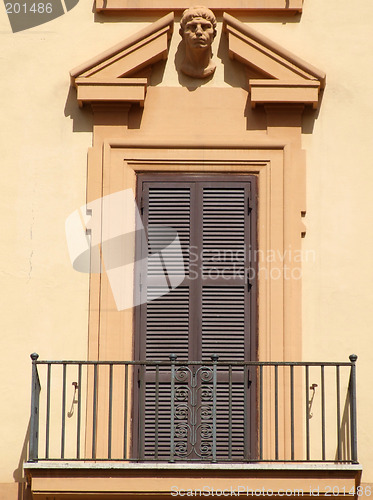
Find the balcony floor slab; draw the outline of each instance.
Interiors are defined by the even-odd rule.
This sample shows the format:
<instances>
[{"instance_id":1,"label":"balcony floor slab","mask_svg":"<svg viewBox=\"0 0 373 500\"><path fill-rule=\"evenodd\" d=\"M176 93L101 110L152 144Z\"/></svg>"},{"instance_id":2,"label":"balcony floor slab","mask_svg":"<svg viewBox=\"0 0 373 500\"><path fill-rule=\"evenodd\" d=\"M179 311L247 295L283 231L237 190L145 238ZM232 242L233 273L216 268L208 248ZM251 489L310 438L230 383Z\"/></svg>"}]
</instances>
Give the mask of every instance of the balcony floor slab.
<instances>
[{"instance_id":1,"label":"balcony floor slab","mask_svg":"<svg viewBox=\"0 0 373 500\"><path fill-rule=\"evenodd\" d=\"M357 464L311 463L257 463L253 464L231 463L210 464L198 463L144 463L59 461L51 462L25 463L24 468L31 487L33 498L46 500L51 497L57 500L84 499L137 498L145 498L150 497L154 500L161 500L178 496L244 496L248 497L269 496L276 498L287 496L301 496L307 498L330 495L336 498L354 498L361 478L362 466Z\"/></svg>"}]
</instances>

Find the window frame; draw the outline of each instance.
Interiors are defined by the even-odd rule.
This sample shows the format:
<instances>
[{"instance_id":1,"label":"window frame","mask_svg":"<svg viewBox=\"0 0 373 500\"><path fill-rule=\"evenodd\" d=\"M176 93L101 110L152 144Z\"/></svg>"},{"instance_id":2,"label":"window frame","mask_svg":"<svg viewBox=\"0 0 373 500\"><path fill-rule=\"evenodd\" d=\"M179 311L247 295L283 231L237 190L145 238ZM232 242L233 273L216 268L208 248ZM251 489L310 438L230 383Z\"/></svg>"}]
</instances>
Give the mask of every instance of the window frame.
<instances>
[{"instance_id":1,"label":"window frame","mask_svg":"<svg viewBox=\"0 0 373 500\"><path fill-rule=\"evenodd\" d=\"M246 355L248 361L257 361L258 355L257 349L258 343L258 302L257 279L257 263L253 257L255 257L258 243L257 226L257 176L252 174L232 173L223 174L218 172L200 173L193 172L189 173L177 172L156 172L146 173L142 172L137 174L137 180L136 197L138 205L142 207L143 185L146 183L162 182L169 183L190 183L199 182L203 183L224 182L230 182L234 183L243 182L250 184L250 222L244 221L248 226L246 230L249 234L250 241L248 249L246 247L246 255L245 260L250 269L254 269L255 277L250 282L250 298L248 299L247 310L250 322L250 332L249 339L245 339L249 346ZM134 349L135 359L143 360L146 349L144 345L143 333L141 330L141 319L142 309L141 305L135 308L134 315ZM138 249L141 248L141 243L137 240L136 258L136 262L143 258ZM135 287L139 287L140 285L135 265ZM245 293L247 291L245 282ZM140 231L136 233L140 236ZM202 338L198 338L200 343ZM198 355L195 359L199 359Z\"/></svg>"},{"instance_id":2,"label":"window frame","mask_svg":"<svg viewBox=\"0 0 373 500\"><path fill-rule=\"evenodd\" d=\"M285 279L283 271L286 265L289 269L292 264L285 250L291 248L293 252L301 248L301 214L294 210L294 203L302 197L304 157L296 153L289 145L273 140L257 141L252 144L236 142L224 145L180 141L154 142L135 139L105 141L101 166L97 170L102 196L124 189L132 188L136 193L136 176L138 172L232 172L251 173L258 176L258 246L259 250L258 317L259 345L258 344L258 360L279 360L300 359L301 353L301 279L293 280ZM94 344L110 344L106 352L113 352L122 359L133 359L134 353L133 337L124 339L109 338L111 329L133 332L133 314L129 311L113 312L115 306L105 274L91 276L91 303L93 307L90 324L90 352L98 351ZM265 257L271 249L275 255L270 263ZM292 197L292 204L285 204L285 191L287 197ZM274 267L278 273L272 280L271 271ZM133 290L133 280L128 286Z\"/></svg>"},{"instance_id":3,"label":"window frame","mask_svg":"<svg viewBox=\"0 0 373 500\"><path fill-rule=\"evenodd\" d=\"M285 279L284 270L291 270L293 264L289 251L294 252L301 249L301 233L303 226L298 208L303 206L304 169L305 165L303 152L293 148L291 143L267 138L250 141L232 138L223 142L218 140L206 142L202 137L193 140L131 138L123 139L108 139L104 141L101 155L90 155L90 170L95 172L95 176L88 176L88 188L104 196L129 188L136 194L136 175L141 172L192 172L251 173L258 177L258 246L259 250L258 313L258 361L285 361L301 359L301 279ZM134 359L134 311L129 309L122 311L117 311L107 276L103 274L91 274L89 326L89 359L109 359L125 360ZM272 389L270 379L263 386L264 405L270 405L269 395ZM126 288L134 293L133 271ZM284 420L289 409L287 399L279 423ZM274 424L271 420L263 422L264 427L271 428ZM270 260L264 258L271 249L275 257ZM264 442L264 452L273 445ZM273 269L278 273L275 277L270 277ZM284 391L288 381L284 379Z\"/></svg>"}]
</instances>

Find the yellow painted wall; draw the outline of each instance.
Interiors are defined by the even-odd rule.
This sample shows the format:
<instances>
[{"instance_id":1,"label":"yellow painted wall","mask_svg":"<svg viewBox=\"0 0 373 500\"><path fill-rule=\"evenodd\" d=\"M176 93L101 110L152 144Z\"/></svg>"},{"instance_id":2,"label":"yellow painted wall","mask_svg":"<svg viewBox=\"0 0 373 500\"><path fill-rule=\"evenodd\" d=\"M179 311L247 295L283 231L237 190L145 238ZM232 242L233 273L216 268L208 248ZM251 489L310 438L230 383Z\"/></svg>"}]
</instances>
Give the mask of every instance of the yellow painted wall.
<instances>
[{"instance_id":1,"label":"yellow painted wall","mask_svg":"<svg viewBox=\"0 0 373 500\"><path fill-rule=\"evenodd\" d=\"M137 31L157 17L124 23L117 17L93 16L91 2L83 0L65 16L40 26L13 35L4 8L0 9L1 56L0 60L1 164L0 202L1 206L1 244L0 385L1 416L0 435L0 483L11 483L22 476L20 467L28 425L31 368L29 354L36 350L43 359L86 358L88 301L88 277L72 270L66 248L64 226L66 217L85 202L87 148L92 144L90 111L77 109L74 91L69 90L69 70ZM307 233L303 248L314 251L316 258L304 263L303 284L303 360L346 360L351 352L358 354L358 391L359 457L364 467L363 482L373 482L373 440L371 430L372 395L371 382L373 267L371 262L372 234L372 199L373 173L371 157L371 144L373 107L371 95L373 41L371 33L373 6L365 0L346 4L336 0L305 0L303 16L290 20L242 18L256 29L327 73L327 85L316 121L310 112L305 113L303 143L307 153ZM173 65L178 39L177 26L162 85L180 86ZM217 68L215 84L225 86L222 65Z\"/></svg>"},{"instance_id":2,"label":"yellow painted wall","mask_svg":"<svg viewBox=\"0 0 373 500\"><path fill-rule=\"evenodd\" d=\"M307 130L303 137L303 144L307 151L307 234L303 248L315 250L316 260L304 266L303 297L303 359L347 360L349 354L356 353L359 357L357 364L358 428L358 444L359 460L363 466L363 482L373 482L373 443L371 417L373 406L371 384L372 374L372 352L373 344L371 335L373 294L372 284L373 278L372 252L373 236L372 196L373 176L371 156L371 138L373 130L373 103L370 98L373 67L369 62L373 47L373 41L369 33L373 15L373 6L363 1L356 2L352 8L333 2L315 1L311 5L306 2L300 26L289 26L287 46L305 46L301 56L325 70L327 74L327 83L318 117L312 132ZM305 45L301 38L309 40Z\"/></svg>"}]
</instances>

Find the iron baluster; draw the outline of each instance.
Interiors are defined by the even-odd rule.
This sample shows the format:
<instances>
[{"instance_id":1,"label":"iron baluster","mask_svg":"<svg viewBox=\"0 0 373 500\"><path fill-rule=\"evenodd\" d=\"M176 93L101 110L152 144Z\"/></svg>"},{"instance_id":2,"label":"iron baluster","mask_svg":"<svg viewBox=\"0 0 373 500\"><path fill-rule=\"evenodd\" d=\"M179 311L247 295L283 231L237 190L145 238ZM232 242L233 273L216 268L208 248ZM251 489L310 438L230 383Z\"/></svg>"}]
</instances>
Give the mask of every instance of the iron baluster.
<instances>
[{"instance_id":1,"label":"iron baluster","mask_svg":"<svg viewBox=\"0 0 373 500\"><path fill-rule=\"evenodd\" d=\"M30 433L29 456L29 460L34 462L38 461L38 445L39 423L39 411L40 393L41 387L38 373L37 364L36 364L39 357L38 353L34 353L30 356L32 360L32 381L31 404Z\"/></svg>"},{"instance_id":2,"label":"iron baluster","mask_svg":"<svg viewBox=\"0 0 373 500\"><path fill-rule=\"evenodd\" d=\"M353 463L358 463L357 446L357 420L356 397L356 362L358 358L355 354L349 356L351 363L350 381L349 385L350 393L350 409L351 431L351 458Z\"/></svg>"}]
</instances>

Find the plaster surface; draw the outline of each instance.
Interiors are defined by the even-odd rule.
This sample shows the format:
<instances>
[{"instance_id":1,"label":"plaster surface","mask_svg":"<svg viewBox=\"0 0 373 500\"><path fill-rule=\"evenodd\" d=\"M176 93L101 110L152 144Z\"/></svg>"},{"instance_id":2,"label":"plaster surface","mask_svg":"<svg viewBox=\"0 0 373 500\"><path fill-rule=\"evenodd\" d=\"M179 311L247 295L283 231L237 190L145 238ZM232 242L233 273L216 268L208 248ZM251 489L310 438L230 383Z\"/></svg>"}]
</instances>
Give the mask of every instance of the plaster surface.
<instances>
[{"instance_id":1,"label":"plaster surface","mask_svg":"<svg viewBox=\"0 0 373 500\"><path fill-rule=\"evenodd\" d=\"M118 16L107 18L99 14L94 18L91 3L82 1L66 15L47 24L16 34L12 34L4 9L0 10L1 61L2 75L1 89L2 129L1 140L3 181L1 185L1 302L2 306L0 347L3 357L0 367L2 410L0 461L0 495L7 499L18 496L17 482L23 482L22 465L26 453L31 369L29 354L36 351L44 358L86 358L89 278L72 270L65 245L64 224L67 216L86 201L86 155L92 141L92 117L88 109L79 110L73 90L68 89L70 69L156 20L157 16L142 19L135 15L126 23ZM371 370L372 280L371 248L373 244L371 142L373 108L370 83L373 75L369 57L373 50L372 30L373 6L364 0L356 0L354 5L343 5L337 0L306 0L301 18L269 18L243 16L243 21L327 72L328 79L320 110L304 112L302 144L307 154L307 236L302 240L303 250L314 252L315 258L303 263L302 301L303 305L303 360L347 360L352 351L358 353L358 447L364 483L373 483L371 416ZM169 57L165 66L159 63L152 73L150 97L158 87L179 87L181 93L210 91L211 107L229 115L232 111L213 101L214 87L234 87L237 97L247 89L247 81L236 62L227 59L221 32L221 21L218 17L218 34L212 47L217 67L213 78L193 91L193 82L182 79L175 69L178 53L179 37L172 37ZM247 119L244 112L237 119L237 129L246 129ZM152 128L152 118L143 113L143 127ZM191 117L187 125L194 126ZM172 108L164 112L172 115Z\"/></svg>"}]
</instances>

